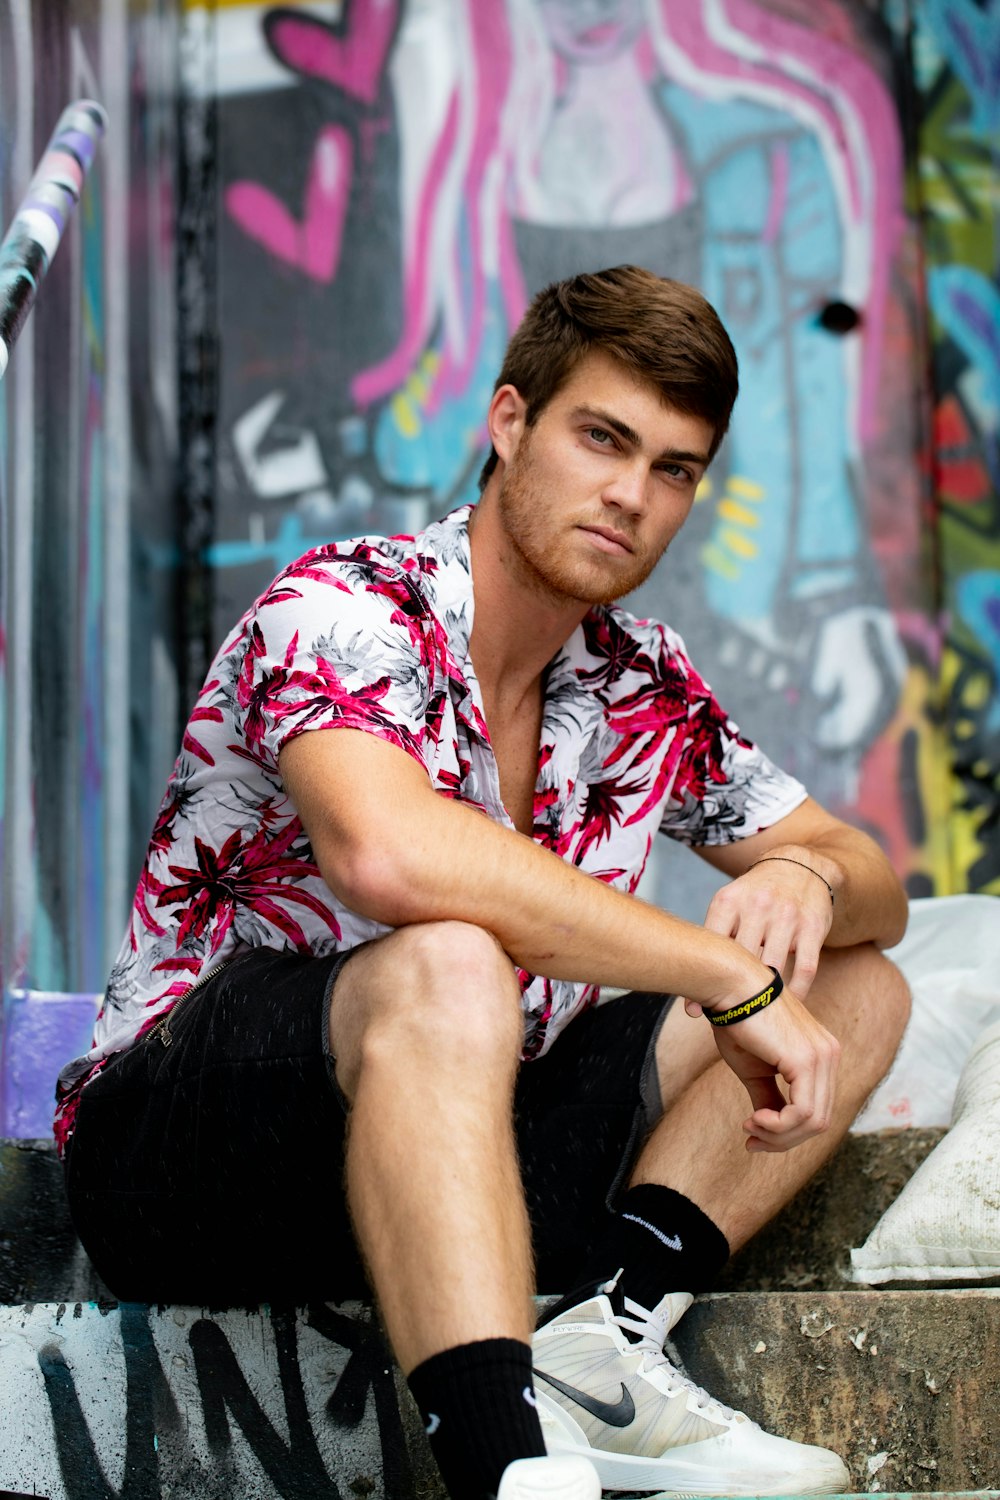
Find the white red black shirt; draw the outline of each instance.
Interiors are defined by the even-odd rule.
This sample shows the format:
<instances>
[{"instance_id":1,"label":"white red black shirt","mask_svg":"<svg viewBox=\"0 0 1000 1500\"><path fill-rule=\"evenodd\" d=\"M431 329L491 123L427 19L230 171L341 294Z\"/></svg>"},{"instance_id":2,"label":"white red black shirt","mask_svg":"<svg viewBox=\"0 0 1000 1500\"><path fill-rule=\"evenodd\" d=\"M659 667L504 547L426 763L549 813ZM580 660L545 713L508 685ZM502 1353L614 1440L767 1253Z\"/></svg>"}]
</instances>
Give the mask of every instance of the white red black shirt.
<instances>
[{"instance_id":1,"label":"white red black shirt","mask_svg":"<svg viewBox=\"0 0 1000 1500\"><path fill-rule=\"evenodd\" d=\"M80 1088L109 1058L147 1032L208 969L257 944L322 955L359 944L389 930L341 904L321 877L305 832L279 775L278 754L293 735L346 726L375 735L414 757L440 794L474 806L509 828L476 676L468 652L474 608L467 527L469 507L462 507L414 538L363 538L317 547L284 570L237 624L219 651L190 719L151 839L125 939L114 967L90 1052L62 1070L56 1136L68 1138ZM584 871L625 891L635 891L657 830L692 845L725 844L774 824L802 802L806 790L739 733L688 659L678 636L662 623L638 620L618 607L596 607L557 653L547 673L534 808L534 839ZM595 987L522 973L526 1059L542 1054L572 1017L598 997Z\"/></svg>"}]
</instances>

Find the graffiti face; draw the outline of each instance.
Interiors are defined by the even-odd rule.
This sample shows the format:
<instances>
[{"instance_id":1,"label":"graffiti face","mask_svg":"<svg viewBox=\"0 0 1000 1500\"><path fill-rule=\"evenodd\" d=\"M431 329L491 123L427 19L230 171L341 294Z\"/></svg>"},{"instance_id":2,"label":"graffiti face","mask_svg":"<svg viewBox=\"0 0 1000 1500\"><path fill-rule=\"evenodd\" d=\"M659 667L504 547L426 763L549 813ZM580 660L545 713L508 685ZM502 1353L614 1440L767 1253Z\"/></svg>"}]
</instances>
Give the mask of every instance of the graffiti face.
<instances>
[{"instance_id":1,"label":"graffiti face","mask_svg":"<svg viewBox=\"0 0 1000 1500\"><path fill-rule=\"evenodd\" d=\"M583 64L605 62L623 52L635 41L643 25L641 0L557 0L537 0L549 41L558 54L570 62Z\"/></svg>"}]
</instances>

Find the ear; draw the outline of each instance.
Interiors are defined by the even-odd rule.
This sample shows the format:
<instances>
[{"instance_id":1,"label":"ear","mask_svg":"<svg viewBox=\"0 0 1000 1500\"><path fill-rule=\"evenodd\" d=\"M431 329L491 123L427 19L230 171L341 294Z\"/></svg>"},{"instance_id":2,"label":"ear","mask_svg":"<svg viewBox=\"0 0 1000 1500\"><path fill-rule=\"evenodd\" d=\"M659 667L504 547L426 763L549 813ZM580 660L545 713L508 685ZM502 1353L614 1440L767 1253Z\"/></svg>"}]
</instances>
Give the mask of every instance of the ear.
<instances>
[{"instance_id":1,"label":"ear","mask_svg":"<svg viewBox=\"0 0 1000 1500\"><path fill-rule=\"evenodd\" d=\"M515 453L526 425L526 404L514 385L507 384L500 387L493 396L487 415L487 425L494 448L501 461L508 463Z\"/></svg>"}]
</instances>

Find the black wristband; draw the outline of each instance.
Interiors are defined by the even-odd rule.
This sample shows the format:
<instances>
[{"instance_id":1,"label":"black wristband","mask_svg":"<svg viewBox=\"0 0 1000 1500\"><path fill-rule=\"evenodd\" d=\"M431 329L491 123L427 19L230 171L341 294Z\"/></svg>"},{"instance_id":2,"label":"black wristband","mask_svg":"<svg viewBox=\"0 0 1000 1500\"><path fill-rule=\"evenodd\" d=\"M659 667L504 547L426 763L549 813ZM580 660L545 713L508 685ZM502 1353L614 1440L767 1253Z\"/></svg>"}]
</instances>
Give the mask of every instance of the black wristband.
<instances>
[{"instance_id":1,"label":"black wristband","mask_svg":"<svg viewBox=\"0 0 1000 1500\"><path fill-rule=\"evenodd\" d=\"M770 1004L779 997L783 989L783 982L779 973L773 966L769 966L774 977L771 984L749 999L724 1011L716 1013L704 1011L711 1024L720 1027L735 1024L755 1014Z\"/></svg>"}]
</instances>

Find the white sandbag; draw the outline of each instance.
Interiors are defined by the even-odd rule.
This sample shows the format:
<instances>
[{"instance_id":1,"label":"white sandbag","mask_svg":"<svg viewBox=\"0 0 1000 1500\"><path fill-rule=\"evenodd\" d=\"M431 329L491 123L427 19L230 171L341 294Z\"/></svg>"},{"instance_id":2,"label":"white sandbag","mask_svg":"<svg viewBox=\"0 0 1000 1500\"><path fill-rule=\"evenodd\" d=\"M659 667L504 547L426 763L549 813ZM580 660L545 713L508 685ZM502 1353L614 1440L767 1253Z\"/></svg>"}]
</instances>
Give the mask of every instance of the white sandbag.
<instances>
[{"instance_id":1,"label":"white sandbag","mask_svg":"<svg viewBox=\"0 0 1000 1500\"><path fill-rule=\"evenodd\" d=\"M961 1075L956 1092L952 1128L927 1157L859 1249L851 1250L852 1281L869 1284L893 1281L979 1280L1000 1278L1000 1023L991 1026L976 1042Z\"/></svg>"},{"instance_id":2,"label":"white sandbag","mask_svg":"<svg viewBox=\"0 0 1000 1500\"><path fill-rule=\"evenodd\" d=\"M950 897L918 899L910 902L910 921L904 940L887 954L899 965L913 992L913 1015L894 1065L852 1127L857 1133L897 1126L939 1126L949 1124L958 1079L970 1050L985 1028L1000 1020L1000 901L996 896L962 895Z\"/></svg>"}]
</instances>

